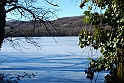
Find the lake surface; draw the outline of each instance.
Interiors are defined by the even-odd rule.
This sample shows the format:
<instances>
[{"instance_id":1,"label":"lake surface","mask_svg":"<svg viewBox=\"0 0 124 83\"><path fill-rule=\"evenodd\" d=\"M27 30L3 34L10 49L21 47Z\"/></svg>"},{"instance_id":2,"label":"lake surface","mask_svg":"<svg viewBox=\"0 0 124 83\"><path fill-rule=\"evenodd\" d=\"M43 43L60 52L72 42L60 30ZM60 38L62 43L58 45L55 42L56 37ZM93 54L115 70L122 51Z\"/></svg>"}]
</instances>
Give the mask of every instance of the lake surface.
<instances>
[{"instance_id":1,"label":"lake surface","mask_svg":"<svg viewBox=\"0 0 124 83\"><path fill-rule=\"evenodd\" d=\"M21 79L18 83L91 83L91 81L86 79L86 75L85 75L84 71L88 65L89 61L86 59L91 56L96 58L101 55L99 52L100 51L92 51L92 48L88 48L80 49L80 47L78 45L78 37L54 37L56 38L50 37L42 37L36 42L41 42L41 51L39 48L38 50L33 46L27 45L29 44L24 45L26 49L22 48L22 51L18 51L9 46L5 44L2 49L0 55L1 59L0 62L4 61L4 62L0 64L0 72L1 72L12 74L20 74L20 75L24 74L24 72L31 74L35 74L36 76L32 78L25 78ZM104 72L100 73L99 72L98 77L96 83L104 83L104 76L107 74ZM95 83L93 79L92 83ZM12 80L14 80L13 78Z\"/></svg>"}]
</instances>

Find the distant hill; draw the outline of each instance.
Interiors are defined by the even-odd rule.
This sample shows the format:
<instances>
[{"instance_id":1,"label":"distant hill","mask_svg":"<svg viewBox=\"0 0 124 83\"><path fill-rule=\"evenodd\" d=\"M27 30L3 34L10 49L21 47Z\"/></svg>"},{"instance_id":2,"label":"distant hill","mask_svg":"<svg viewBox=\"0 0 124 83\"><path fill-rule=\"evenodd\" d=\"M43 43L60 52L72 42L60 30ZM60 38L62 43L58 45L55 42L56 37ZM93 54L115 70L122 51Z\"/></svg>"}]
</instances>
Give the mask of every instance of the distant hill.
<instances>
[{"instance_id":1,"label":"distant hill","mask_svg":"<svg viewBox=\"0 0 124 83\"><path fill-rule=\"evenodd\" d=\"M31 36L35 37L33 36L77 36L81 30L82 30L89 26L89 25L84 24L83 21L83 16L75 16L73 17L67 17L59 18L53 21L38 21L40 20L34 21L20 21L16 20L15 22L15 20L9 21L6 22L6 34L7 38L9 36L15 36L20 37ZM87 29L89 29L88 27Z\"/></svg>"}]
</instances>

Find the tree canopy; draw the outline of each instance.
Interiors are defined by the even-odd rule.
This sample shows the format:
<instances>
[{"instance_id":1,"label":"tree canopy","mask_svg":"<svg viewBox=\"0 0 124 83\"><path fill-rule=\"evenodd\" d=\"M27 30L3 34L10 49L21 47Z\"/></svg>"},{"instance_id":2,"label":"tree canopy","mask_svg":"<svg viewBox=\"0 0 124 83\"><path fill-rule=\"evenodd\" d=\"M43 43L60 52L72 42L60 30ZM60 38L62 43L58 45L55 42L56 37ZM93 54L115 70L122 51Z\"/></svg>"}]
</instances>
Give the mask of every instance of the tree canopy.
<instances>
[{"instance_id":1,"label":"tree canopy","mask_svg":"<svg viewBox=\"0 0 124 83\"><path fill-rule=\"evenodd\" d=\"M79 35L79 41L80 39L79 46L82 48L88 46L90 46L94 48L95 49L100 49L102 56L97 59L90 58L90 65L85 71L86 74L88 79L92 80L94 76L94 73L102 71L110 71L110 73L105 76L105 82L108 83L123 83L124 81L124 0L83 0L81 4L80 5L81 8L83 9L83 8L87 3L89 4L88 8L84 13L85 16L84 21L86 23L90 23L91 25L91 29L92 29L95 31L92 33L86 30L83 30ZM105 10L105 12L103 13L99 13L99 11L94 9L95 6L95 8L97 7L101 9L99 10Z\"/></svg>"},{"instance_id":2,"label":"tree canopy","mask_svg":"<svg viewBox=\"0 0 124 83\"><path fill-rule=\"evenodd\" d=\"M1 21L0 28L0 49L1 47L4 39L10 40L8 41L12 42L9 44L13 44L11 46L15 45L12 43L14 42L12 38L8 37L7 33L6 35L5 32L5 26L10 27L11 30L9 30L13 33L17 33L17 32L13 26L11 25L6 25L6 19L12 20L14 19L18 21L23 20L28 21L35 27L33 27L31 32L30 33L31 36L34 31L36 27L36 23L38 24L39 22L39 26L41 23L43 28L44 26L49 33L50 31L48 27L49 25L51 29L51 30L55 28L52 27L52 23L49 21L51 20L55 17L56 17L55 11L59 11L54 7L59 5L52 3L52 1L44 0L42 0L42 1L41 6L42 4L42 3L46 3L51 6L49 7L44 6L44 5L39 7L34 3L38 0L0 0L0 23ZM37 42L30 40L30 38L26 38L30 44L33 44ZM18 38L17 39L18 41Z\"/></svg>"}]
</instances>

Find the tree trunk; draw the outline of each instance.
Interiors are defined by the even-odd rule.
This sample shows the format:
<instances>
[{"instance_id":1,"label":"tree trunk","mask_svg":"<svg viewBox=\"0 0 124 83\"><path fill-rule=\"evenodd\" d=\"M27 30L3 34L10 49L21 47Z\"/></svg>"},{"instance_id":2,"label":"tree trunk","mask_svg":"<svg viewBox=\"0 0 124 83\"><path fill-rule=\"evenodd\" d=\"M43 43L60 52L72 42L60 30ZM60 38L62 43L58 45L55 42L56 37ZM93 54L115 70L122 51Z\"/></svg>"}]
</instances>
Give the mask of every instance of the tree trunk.
<instances>
[{"instance_id":1,"label":"tree trunk","mask_svg":"<svg viewBox=\"0 0 124 83\"><path fill-rule=\"evenodd\" d=\"M117 78L116 79L117 83L124 83L124 51L123 47L117 51L117 65L116 63L117 71Z\"/></svg>"},{"instance_id":2,"label":"tree trunk","mask_svg":"<svg viewBox=\"0 0 124 83\"><path fill-rule=\"evenodd\" d=\"M1 48L4 38L5 33L5 29L4 29L6 21L5 18L6 20L6 15L5 10L6 0L0 0L0 48Z\"/></svg>"}]
</instances>

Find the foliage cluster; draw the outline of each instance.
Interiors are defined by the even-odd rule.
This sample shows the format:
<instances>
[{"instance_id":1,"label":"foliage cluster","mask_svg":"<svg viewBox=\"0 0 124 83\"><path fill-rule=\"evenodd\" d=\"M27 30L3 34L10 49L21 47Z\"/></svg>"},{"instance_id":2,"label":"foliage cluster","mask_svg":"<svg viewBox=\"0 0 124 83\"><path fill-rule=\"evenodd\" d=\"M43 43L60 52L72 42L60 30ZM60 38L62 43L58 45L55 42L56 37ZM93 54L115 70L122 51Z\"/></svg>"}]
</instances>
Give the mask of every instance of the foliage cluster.
<instances>
[{"instance_id":1,"label":"foliage cluster","mask_svg":"<svg viewBox=\"0 0 124 83\"><path fill-rule=\"evenodd\" d=\"M123 73L124 61L124 1L122 0L85 0L81 3L80 7L82 8L87 3L91 3L88 8L89 8L88 10L83 13L85 14L84 21L85 23L89 23L91 24L91 28L95 31L94 32L92 35L90 31L84 30L79 34L79 41L80 39L79 46L82 48L87 46L91 46L95 49L100 49L100 51L103 56L97 59L90 59L90 65L85 72L86 72L87 76L88 79L92 80L95 72L105 71L109 70L111 72L104 77L106 78L105 81L107 83L116 83L116 82L122 83L123 79L123 75L120 73ZM98 11L92 12L93 9L92 8L93 6L98 7L102 10L106 10L105 11L103 14L98 13ZM105 26L109 26L109 28L105 28ZM119 81L120 79L120 82Z\"/></svg>"}]
</instances>

